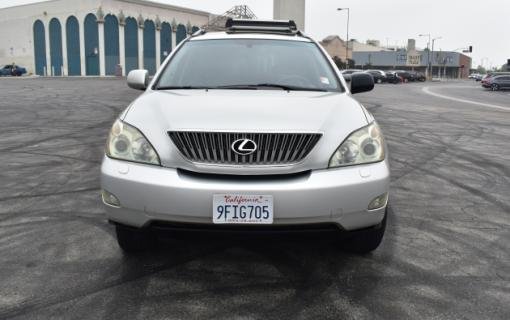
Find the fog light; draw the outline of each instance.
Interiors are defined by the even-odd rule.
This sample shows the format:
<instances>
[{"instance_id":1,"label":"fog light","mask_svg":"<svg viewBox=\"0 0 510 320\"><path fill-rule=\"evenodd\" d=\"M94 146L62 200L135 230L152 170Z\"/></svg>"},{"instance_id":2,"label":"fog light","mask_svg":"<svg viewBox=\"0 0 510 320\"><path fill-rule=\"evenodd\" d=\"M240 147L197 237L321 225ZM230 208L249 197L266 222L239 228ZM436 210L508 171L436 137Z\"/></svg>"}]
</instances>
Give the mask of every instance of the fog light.
<instances>
[{"instance_id":1,"label":"fog light","mask_svg":"<svg viewBox=\"0 0 510 320\"><path fill-rule=\"evenodd\" d=\"M120 207L120 202L116 196L109 192L105 190L102 190L102 199L105 204L116 207Z\"/></svg>"},{"instance_id":2,"label":"fog light","mask_svg":"<svg viewBox=\"0 0 510 320\"><path fill-rule=\"evenodd\" d=\"M368 210L373 210L381 208L385 206L386 206L388 199L388 193L385 193L373 199L370 203L368 207Z\"/></svg>"}]
</instances>

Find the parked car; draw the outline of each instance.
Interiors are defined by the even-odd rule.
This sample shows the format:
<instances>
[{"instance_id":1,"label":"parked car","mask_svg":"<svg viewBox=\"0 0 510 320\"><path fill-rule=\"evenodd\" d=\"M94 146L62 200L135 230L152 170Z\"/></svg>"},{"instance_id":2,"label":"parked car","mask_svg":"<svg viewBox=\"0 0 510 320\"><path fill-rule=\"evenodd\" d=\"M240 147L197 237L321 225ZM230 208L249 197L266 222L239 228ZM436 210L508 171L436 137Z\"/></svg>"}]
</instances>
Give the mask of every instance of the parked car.
<instances>
[{"instance_id":1,"label":"parked car","mask_svg":"<svg viewBox=\"0 0 510 320\"><path fill-rule=\"evenodd\" d=\"M341 73L347 75L360 72L363 72L363 70L359 69L345 69L347 70L342 70Z\"/></svg>"},{"instance_id":2,"label":"parked car","mask_svg":"<svg viewBox=\"0 0 510 320\"><path fill-rule=\"evenodd\" d=\"M408 71L408 72L410 76L409 81L417 81L422 82L426 81L426 77L423 73L415 71Z\"/></svg>"},{"instance_id":3,"label":"parked car","mask_svg":"<svg viewBox=\"0 0 510 320\"><path fill-rule=\"evenodd\" d=\"M426 75L422 72L418 72L417 75L416 80L420 82L425 82L427 79Z\"/></svg>"},{"instance_id":4,"label":"parked car","mask_svg":"<svg viewBox=\"0 0 510 320\"><path fill-rule=\"evenodd\" d=\"M396 73L402 80L404 82L416 81L413 75L409 72L404 70L397 70Z\"/></svg>"},{"instance_id":5,"label":"parked car","mask_svg":"<svg viewBox=\"0 0 510 320\"><path fill-rule=\"evenodd\" d=\"M374 77L374 81L377 83L383 83L387 81L386 73L384 71L380 70L366 70L365 72L370 74Z\"/></svg>"},{"instance_id":6,"label":"parked car","mask_svg":"<svg viewBox=\"0 0 510 320\"><path fill-rule=\"evenodd\" d=\"M403 80L400 76L396 71L389 71L384 74L386 74L386 78L388 83L398 84L403 82Z\"/></svg>"},{"instance_id":7,"label":"parked car","mask_svg":"<svg viewBox=\"0 0 510 320\"><path fill-rule=\"evenodd\" d=\"M475 81L478 77L482 76L478 73L471 73L468 77L470 79L474 79Z\"/></svg>"},{"instance_id":8,"label":"parked car","mask_svg":"<svg viewBox=\"0 0 510 320\"><path fill-rule=\"evenodd\" d=\"M476 79L474 80L478 82L480 81L487 75L483 74L477 74L478 75L475 75L474 79Z\"/></svg>"},{"instance_id":9,"label":"parked car","mask_svg":"<svg viewBox=\"0 0 510 320\"><path fill-rule=\"evenodd\" d=\"M510 89L510 74L508 75L498 75L487 78L482 81L482 86L485 88L489 88L493 91L497 91L501 89Z\"/></svg>"},{"instance_id":10,"label":"parked car","mask_svg":"<svg viewBox=\"0 0 510 320\"><path fill-rule=\"evenodd\" d=\"M510 75L510 72L489 72L483 76L481 80L483 82L484 80L488 80L490 78L494 76L503 75Z\"/></svg>"},{"instance_id":11,"label":"parked car","mask_svg":"<svg viewBox=\"0 0 510 320\"><path fill-rule=\"evenodd\" d=\"M381 130L371 114L354 98L353 94L373 90L373 77L365 73L352 73L349 88L343 78L338 76L324 49L317 42L302 34L292 21L254 21L228 19L226 24L227 32L200 31L187 38L165 61L151 82L146 70L132 70L128 76L128 86L145 91L115 120L107 140L101 171L102 198L106 208L108 219L115 224L118 243L125 253L148 249L155 243L154 229L190 229L200 232L234 230L247 233L261 231L269 232L317 229L344 231L349 237L338 237L340 247L363 253L375 250L381 242L385 230L390 176L387 149Z\"/></svg>"},{"instance_id":12,"label":"parked car","mask_svg":"<svg viewBox=\"0 0 510 320\"><path fill-rule=\"evenodd\" d=\"M6 65L1 69L0 70L0 76L22 76L22 75L27 73L26 69L17 65L13 64L9 64L11 65Z\"/></svg>"}]
</instances>

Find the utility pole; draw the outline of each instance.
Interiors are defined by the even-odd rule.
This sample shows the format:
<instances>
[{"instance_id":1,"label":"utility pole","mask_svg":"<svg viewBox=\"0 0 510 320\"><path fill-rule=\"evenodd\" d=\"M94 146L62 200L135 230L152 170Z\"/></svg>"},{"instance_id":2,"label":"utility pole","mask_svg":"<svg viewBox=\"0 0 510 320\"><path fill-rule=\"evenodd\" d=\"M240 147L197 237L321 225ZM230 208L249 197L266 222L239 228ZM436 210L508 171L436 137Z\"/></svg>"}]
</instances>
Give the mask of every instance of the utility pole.
<instances>
[{"instance_id":1,"label":"utility pole","mask_svg":"<svg viewBox=\"0 0 510 320\"><path fill-rule=\"evenodd\" d=\"M433 76L433 68L434 52L434 45L436 40L442 39L442 37L437 37L432 39L432 49L431 56L432 54L431 65L431 80Z\"/></svg>"},{"instance_id":2,"label":"utility pole","mask_svg":"<svg viewBox=\"0 0 510 320\"><path fill-rule=\"evenodd\" d=\"M348 68L348 64L349 56L348 58L349 44L349 32L350 14L350 8L338 8L337 11L347 11L347 20L346 45L346 69Z\"/></svg>"},{"instance_id":3,"label":"utility pole","mask_svg":"<svg viewBox=\"0 0 510 320\"><path fill-rule=\"evenodd\" d=\"M431 39L431 35L430 33L428 34L420 34L419 37L428 36L427 51L427 66L426 75L428 79L432 79L430 71L431 69L430 51Z\"/></svg>"}]
</instances>

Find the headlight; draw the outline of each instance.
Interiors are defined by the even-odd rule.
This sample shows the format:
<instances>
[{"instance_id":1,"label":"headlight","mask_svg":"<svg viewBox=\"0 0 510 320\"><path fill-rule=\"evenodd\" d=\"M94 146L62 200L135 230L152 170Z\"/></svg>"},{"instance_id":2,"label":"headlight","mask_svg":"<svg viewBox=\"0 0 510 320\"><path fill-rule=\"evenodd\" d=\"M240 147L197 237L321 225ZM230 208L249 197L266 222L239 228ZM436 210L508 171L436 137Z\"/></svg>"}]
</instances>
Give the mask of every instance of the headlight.
<instances>
[{"instance_id":1,"label":"headlight","mask_svg":"<svg viewBox=\"0 0 510 320\"><path fill-rule=\"evenodd\" d=\"M106 147L106 152L107 156L117 159L143 163L160 165L160 161L156 152L152 146L139 130L118 119L113 125L109 135Z\"/></svg>"},{"instance_id":2,"label":"headlight","mask_svg":"<svg viewBox=\"0 0 510 320\"><path fill-rule=\"evenodd\" d=\"M377 162L384 160L385 156L384 141L382 134L377 124L374 122L369 125L358 130L353 133L343 142L330 159L329 164L329 168Z\"/></svg>"}]
</instances>

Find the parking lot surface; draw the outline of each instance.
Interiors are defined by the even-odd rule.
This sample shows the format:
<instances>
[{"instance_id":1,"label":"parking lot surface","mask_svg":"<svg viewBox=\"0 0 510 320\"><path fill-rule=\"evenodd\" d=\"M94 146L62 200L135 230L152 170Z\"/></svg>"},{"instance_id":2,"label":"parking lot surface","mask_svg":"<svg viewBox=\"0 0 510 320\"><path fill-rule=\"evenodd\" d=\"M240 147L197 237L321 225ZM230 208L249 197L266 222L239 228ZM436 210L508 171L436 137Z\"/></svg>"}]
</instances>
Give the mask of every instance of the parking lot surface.
<instances>
[{"instance_id":1,"label":"parking lot surface","mask_svg":"<svg viewBox=\"0 0 510 320\"><path fill-rule=\"evenodd\" d=\"M117 246L113 227L107 223L100 200L99 169L107 133L114 119L139 93L126 87L124 80L108 79L0 79L0 319L240 319L509 319L510 310L510 92L489 92L468 81L396 85L378 85L374 91L357 96L379 121L389 143L392 172L389 224L381 247L370 255L360 256L343 253L328 239L319 237L233 238L181 238L166 240L161 249L138 257L124 257Z\"/></svg>"}]
</instances>

